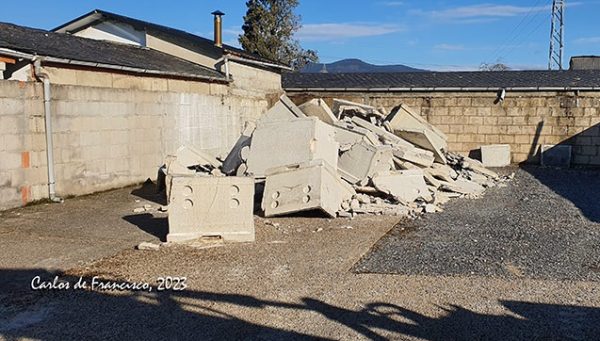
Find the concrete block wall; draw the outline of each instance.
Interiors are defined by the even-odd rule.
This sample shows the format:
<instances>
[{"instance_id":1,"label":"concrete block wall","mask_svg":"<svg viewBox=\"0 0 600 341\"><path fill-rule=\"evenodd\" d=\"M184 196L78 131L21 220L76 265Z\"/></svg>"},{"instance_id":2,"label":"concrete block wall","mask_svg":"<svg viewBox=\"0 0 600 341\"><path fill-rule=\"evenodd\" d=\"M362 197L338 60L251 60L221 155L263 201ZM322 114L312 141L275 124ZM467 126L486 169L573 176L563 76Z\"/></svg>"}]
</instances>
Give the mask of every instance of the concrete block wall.
<instances>
[{"instance_id":1,"label":"concrete block wall","mask_svg":"<svg viewBox=\"0 0 600 341\"><path fill-rule=\"evenodd\" d=\"M228 152L237 140L246 120L255 120L268 109L269 101L266 97L233 95L229 85L86 71L47 68L52 84L53 137L57 194L61 196L79 195L131 185L155 177L166 155L174 153L181 144L188 144L217 155ZM47 171L42 84L34 82L0 81L0 210L18 206L47 197Z\"/></svg>"},{"instance_id":2,"label":"concrete block wall","mask_svg":"<svg viewBox=\"0 0 600 341\"><path fill-rule=\"evenodd\" d=\"M573 147L573 163L579 165L600 166L600 92L519 92L508 92L504 102L495 104L496 96L495 92L455 92L401 93L327 92L296 93L292 92L287 94L298 104L315 97L323 98L331 105L334 97L385 108L387 112L400 103L405 103L418 111L421 115L449 136L449 149L464 154L468 154L482 145L491 144L510 144L513 163L529 162L534 163L539 162L539 152L541 144L567 144Z\"/></svg>"}]
</instances>

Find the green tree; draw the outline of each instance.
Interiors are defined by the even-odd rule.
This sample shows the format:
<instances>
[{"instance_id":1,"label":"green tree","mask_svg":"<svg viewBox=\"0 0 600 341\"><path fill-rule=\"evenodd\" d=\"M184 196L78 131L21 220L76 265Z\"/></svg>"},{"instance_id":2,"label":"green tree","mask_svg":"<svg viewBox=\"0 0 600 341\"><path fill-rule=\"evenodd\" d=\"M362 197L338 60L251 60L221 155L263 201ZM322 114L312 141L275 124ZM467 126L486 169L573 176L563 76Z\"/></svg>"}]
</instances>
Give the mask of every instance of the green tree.
<instances>
[{"instance_id":1,"label":"green tree","mask_svg":"<svg viewBox=\"0 0 600 341\"><path fill-rule=\"evenodd\" d=\"M300 69L310 62L318 62L318 57L316 51L303 49L293 35L301 28L300 16L294 14L294 9L299 5L299 0L250 0L246 2L248 10L244 17L243 34L239 36L239 41L244 50L257 54L262 57L288 65L296 70Z\"/></svg>"}]
</instances>

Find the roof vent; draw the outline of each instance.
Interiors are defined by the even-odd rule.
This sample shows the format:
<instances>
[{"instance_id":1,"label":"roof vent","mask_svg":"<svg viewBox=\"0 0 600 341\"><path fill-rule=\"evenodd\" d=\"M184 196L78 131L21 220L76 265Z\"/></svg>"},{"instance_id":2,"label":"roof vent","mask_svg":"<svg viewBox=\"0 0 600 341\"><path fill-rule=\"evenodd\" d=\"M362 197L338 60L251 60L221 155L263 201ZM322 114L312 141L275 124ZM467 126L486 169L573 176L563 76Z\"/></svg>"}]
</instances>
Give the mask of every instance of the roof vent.
<instances>
[{"instance_id":1,"label":"roof vent","mask_svg":"<svg viewBox=\"0 0 600 341\"><path fill-rule=\"evenodd\" d=\"M214 45L218 47L222 47L222 16L226 14L218 10L215 11L210 14L214 15Z\"/></svg>"}]
</instances>

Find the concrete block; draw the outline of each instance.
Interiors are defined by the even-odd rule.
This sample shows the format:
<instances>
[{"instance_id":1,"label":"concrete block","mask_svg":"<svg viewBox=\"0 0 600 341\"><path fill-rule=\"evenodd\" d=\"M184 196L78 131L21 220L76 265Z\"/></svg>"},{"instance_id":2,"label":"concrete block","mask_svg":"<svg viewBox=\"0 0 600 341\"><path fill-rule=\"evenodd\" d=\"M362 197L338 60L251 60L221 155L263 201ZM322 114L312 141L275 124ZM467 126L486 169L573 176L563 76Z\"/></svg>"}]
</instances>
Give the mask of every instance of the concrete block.
<instances>
[{"instance_id":1,"label":"concrete block","mask_svg":"<svg viewBox=\"0 0 600 341\"><path fill-rule=\"evenodd\" d=\"M167 242L178 242L192 240L207 236L221 236L225 241L240 242L250 242L255 240L255 233L253 217L254 179L249 177L207 177L190 175L192 176L176 176L171 178L169 212L168 216L169 226L169 232L167 236Z\"/></svg>"},{"instance_id":2,"label":"concrete block","mask_svg":"<svg viewBox=\"0 0 600 341\"><path fill-rule=\"evenodd\" d=\"M383 117L384 115L373 106L363 104L349 101L340 99L333 99L333 112L340 118L344 111L352 111L359 114L363 116L373 116Z\"/></svg>"},{"instance_id":3,"label":"concrete block","mask_svg":"<svg viewBox=\"0 0 600 341\"><path fill-rule=\"evenodd\" d=\"M259 125L270 122L292 119L293 118L303 118L307 116L285 95L282 95L277 103L270 109L259 119L258 124Z\"/></svg>"},{"instance_id":4,"label":"concrete block","mask_svg":"<svg viewBox=\"0 0 600 341\"><path fill-rule=\"evenodd\" d=\"M373 146L363 142L353 146L350 150L346 152L340 157L338 168L343 179L353 184L358 184L365 185L372 176L376 173L390 171L393 166L393 149L389 146Z\"/></svg>"},{"instance_id":5,"label":"concrete block","mask_svg":"<svg viewBox=\"0 0 600 341\"><path fill-rule=\"evenodd\" d=\"M500 145L491 145L481 146L481 159L483 166L488 167L505 167L511 165L511 152L510 145L506 144L502 144Z\"/></svg>"},{"instance_id":6,"label":"concrete block","mask_svg":"<svg viewBox=\"0 0 600 341\"><path fill-rule=\"evenodd\" d=\"M335 169L322 159L307 163L270 169L267 174L262 206L266 217L288 214L296 212L319 209L332 217L336 216L337 211L341 210L341 205L343 201L351 199L355 192L352 187L339 178Z\"/></svg>"},{"instance_id":7,"label":"concrete block","mask_svg":"<svg viewBox=\"0 0 600 341\"><path fill-rule=\"evenodd\" d=\"M373 184L381 192L391 195L397 200L402 203L408 204L420 198L426 201L430 201L433 199L425 181L423 171L420 169L407 170L376 174L373 178Z\"/></svg>"},{"instance_id":8,"label":"concrete block","mask_svg":"<svg viewBox=\"0 0 600 341\"><path fill-rule=\"evenodd\" d=\"M247 155L242 155L248 153L251 142L251 137L246 135L242 134L224 161L221 169L224 174L229 175L236 173L241 164L247 159Z\"/></svg>"},{"instance_id":9,"label":"concrete block","mask_svg":"<svg viewBox=\"0 0 600 341\"><path fill-rule=\"evenodd\" d=\"M447 136L434 126L430 124L417 114L408 106L401 103L386 119L390 127L395 134L400 137L415 145L430 151L434 153L435 161L445 164L446 161L444 151L448 150L447 140Z\"/></svg>"},{"instance_id":10,"label":"concrete block","mask_svg":"<svg viewBox=\"0 0 600 341\"><path fill-rule=\"evenodd\" d=\"M568 145L541 145L541 162L542 166L563 167L569 168L571 164L572 146Z\"/></svg>"},{"instance_id":11,"label":"concrete block","mask_svg":"<svg viewBox=\"0 0 600 341\"><path fill-rule=\"evenodd\" d=\"M251 147L247 162L248 172L258 177L264 177L267 169L308 162L313 160L324 159L333 169L337 169L339 144L335 140L335 134L332 126L324 123L313 117L299 119L299 118L282 121L267 122L258 126L253 135Z\"/></svg>"},{"instance_id":12,"label":"concrete block","mask_svg":"<svg viewBox=\"0 0 600 341\"><path fill-rule=\"evenodd\" d=\"M319 118L322 121L329 124L334 124L337 120L337 119L329 107L324 100L320 99L314 99L310 101L303 104L298 107L306 116Z\"/></svg>"}]
</instances>

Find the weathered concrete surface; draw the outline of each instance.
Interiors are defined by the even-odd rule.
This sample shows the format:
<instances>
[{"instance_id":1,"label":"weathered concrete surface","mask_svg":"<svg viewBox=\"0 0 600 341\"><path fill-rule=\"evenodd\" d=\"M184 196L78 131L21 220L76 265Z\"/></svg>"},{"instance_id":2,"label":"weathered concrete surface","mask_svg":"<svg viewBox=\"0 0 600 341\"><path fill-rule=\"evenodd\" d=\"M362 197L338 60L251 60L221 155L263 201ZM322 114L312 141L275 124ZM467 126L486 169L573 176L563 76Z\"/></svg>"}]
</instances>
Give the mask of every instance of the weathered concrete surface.
<instances>
[{"instance_id":1,"label":"weathered concrete surface","mask_svg":"<svg viewBox=\"0 0 600 341\"><path fill-rule=\"evenodd\" d=\"M511 165L511 154L510 145L506 144L501 145L491 145L481 146L481 159L483 166L488 167L505 167Z\"/></svg>"},{"instance_id":2,"label":"weathered concrete surface","mask_svg":"<svg viewBox=\"0 0 600 341\"><path fill-rule=\"evenodd\" d=\"M255 240L255 233L253 221L254 195L254 179L249 177L221 177L199 176L174 176L172 181L169 199L169 233L167 237L167 241L179 242L197 239L206 236L219 236L226 241L241 242L250 242Z\"/></svg>"},{"instance_id":3,"label":"weathered concrete surface","mask_svg":"<svg viewBox=\"0 0 600 341\"><path fill-rule=\"evenodd\" d=\"M263 177L268 169L308 162L313 160L322 159L335 169L337 169L339 144L335 140L335 133L332 127L313 117L280 121L265 122L259 125L253 135L251 148L247 163L248 167L248 172L258 177Z\"/></svg>"},{"instance_id":4,"label":"weathered concrete surface","mask_svg":"<svg viewBox=\"0 0 600 341\"><path fill-rule=\"evenodd\" d=\"M262 204L263 209L267 217L318 209L332 217L336 217L336 213L340 210L342 201L351 199L352 195L356 194L352 187L339 178L336 170L323 160L317 160L309 163L278 168L268 170Z\"/></svg>"}]
</instances>

